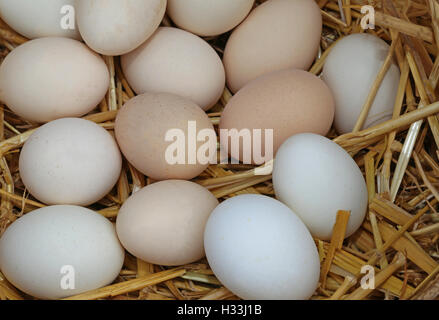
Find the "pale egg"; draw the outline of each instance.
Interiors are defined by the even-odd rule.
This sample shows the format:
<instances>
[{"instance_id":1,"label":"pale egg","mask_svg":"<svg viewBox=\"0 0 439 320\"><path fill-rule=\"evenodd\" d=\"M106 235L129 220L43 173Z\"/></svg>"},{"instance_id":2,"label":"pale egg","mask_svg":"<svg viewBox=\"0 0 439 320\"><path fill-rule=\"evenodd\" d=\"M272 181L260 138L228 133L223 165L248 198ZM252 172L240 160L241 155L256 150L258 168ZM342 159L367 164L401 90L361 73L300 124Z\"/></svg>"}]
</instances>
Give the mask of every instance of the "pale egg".
<instances>
[{"instance_id":1,"label":"pale egg","mask_svg":"<svg viewBox=\"0 0 439 320\"><path fill-rule=\"evenodd\" d=\"M273 175L273 186L277 198L291 208L302 220L314 236L323 240L330 240L338 211L341 210L350 211L350 216L346 232L346 237L352 235L361 225L365 217L368 201L368 195L365 181L357 164L347 152L334 142L322 136L309 133L295 135L286 140L279 149L274 162Z\"/></svg>"},{"instance_id":2,"label":"pale egg","mask_svg":"<svg viewBox=\"0 0 439 320\"><path fill-rule=\"evenodd\" d=\"M75 7L74 9L75 0L40 0L36 1L28 0L0 0L0 16L13 30L30 39L45 37L67 37L79 40L81 39L78 29L75 22Z\"/></svg>"},{"instance_id":3,"label":"pale egg","mask_svg":"<svg viewBox=\"0 0 439 320\"><path fill-rule=\"evenodd\" d=\"M311 297L318 285L320 270L319 254L310 233L298 216L286 206L275 199L263 195L246 194L227 199L215 208L207 222L204 235L204 244L208 261L215 275L225 287L241 298L250 300L293 299L307 299Z\"/></svg>"},{"instance_id":4,"label":"pale egg","mask_svg":"<svg viewBox=\"0 0 439 320\"><path fill-rule=\"evenodd\" d=\"M163 17L166 10L166 0L76 0L77 20L78 26L82 37L89 47L99 53L109 56L115 56L127 53L137 48L152 35L159 25Z\"/></svg>"},{"instance_id":5,"label":"pale egg","mask_svg":"<svg viewBox=\"0 0 439 320\"><path fill-rule=\"evenodd\" d=\"M120 175L122 162L120 153L115 140L105 129L93 122L87 120L75 118L65 118L50 122L38 128L28 139L21 150L19 162L20 175L23 182L29 192L40 201L47 204L62 204L89 205L103 198L114 186Z\"/></svg>"},{"instance_id":6,"label":"pale egg","mask_svg":"<svg viewBox=\"0 0 439 320\"><path fill-rule=\"evenodd\" d=\"M60 205L41 208L26 214L18 219L9 226L0 239L0 270L13 285L28 294L41 299L58 299L78 294L108 285L115 279L121 270L125 255L123 249L118 240L113 224L104 217L93 211L82 207L66 205Z\"/></svg>"},{"instance_id":7,"label":"pale egg","mask_svg":"<svg viewBox=\"0 0 439 320\"><path fill-rule=\"evenodd\" d=\"M167 13L176 25L181 28L201 36L215 36L229 31L238 25L248 14L252 8L255 0L168 0L168 4Z\"/></svg>"},{"instance_id":8,"label":"pale egg","mask_svg":"<svg viewBox=\"0 0 439 320\"><path fill-rule=\"evenodd\" d=\"M33 40L23 44L8 54L0 67L0 99L15 113L25 119L35 122L46 122L64 117L79 117L93 110L105 96L109 86L109 71L103 59L81 42L67 38L55 37L48 37Z\"/></svg>"},{"instance_id":9,"label":"pale egg","mask_svg":"<svg viewBox=\"0 0 439 320\"><path fill-rule=\"evenodd\" d=\"M188 32L176 28L160 27L154 35L139 48L121 58L122 69L129 83L136 93L141 94L147 92L162 92L175 94L189 99L199 105L202 109L207 110L214 106L221 96L225 85L225 71L220 58L213 48L204 40Z\"/></svg>"},{"instance_id":10,"label":"pale egg","mask_svg":"<svg viewBox=\"0 0 439 320\"><path fill-rule=\"evenodd\" d=\"M334 126L340 134L351 132L355 125L375 80L388 54L390 47L386 42L371 34L353 34L340 39L331 50L325 61L322 75L322 79L327 83L334 95L336 105ZM396 64L392 63L383 80L372 105L363 127L367 128L390 119L392 116L400 78L400 71Z\"/></svg>"}]
</instances>

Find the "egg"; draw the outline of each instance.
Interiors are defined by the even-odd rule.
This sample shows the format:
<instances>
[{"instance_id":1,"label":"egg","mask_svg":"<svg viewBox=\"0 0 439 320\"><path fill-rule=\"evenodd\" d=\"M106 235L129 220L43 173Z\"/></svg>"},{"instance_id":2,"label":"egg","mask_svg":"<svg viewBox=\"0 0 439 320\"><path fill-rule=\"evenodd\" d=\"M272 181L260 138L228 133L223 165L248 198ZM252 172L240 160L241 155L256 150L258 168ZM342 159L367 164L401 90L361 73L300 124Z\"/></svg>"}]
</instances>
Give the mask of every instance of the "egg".
<instances>
[{"instance_id":1,"label":"egg","mask_svg":"<svg viewBox=\"0 0 439 320\"><path fill-rule=\"evenodd\" d=\"M23 44L8 54L0 67L0 98L14 113L27 120L35 122L46 122L64 117L79 117L93 110L105 96L109 86L109 71L102 58L95 54L82 43L72 39L57 37L48 37L33 40Z\"/></svg>"},{"instance_id":2,"label":"egg","mask_svg":"<svg viewBox=\"0 0 439 320\"><path fill-rule=\"evenodd\" d=\"M323 70L322 77L331 89L335 98L336 106L334 126L340 134L352 131L362 110L370 91L390 49L389 45L381 39L371 34L353 34L340 39L331 50L326 59ZM372 105L363 127L364 129L388 120L392 117L400 76L400 71L396 64L392 63L383 80Z\"/></svg>"},{"instance_id":3,"label":"egg","mask_svg":"<svg viewBox=\"0 0 439 320\"><path fill-rule=\"evenodd\" d=\"M62 204L89 205L101 199L113 188L120 175L122 162L120 153L115 140L106 130L91 121L75 118L65 118L50 122L38 128L28 139L21 150L19 161L19 167L21 179L29 192L40 201L47 204Z\"/></svg>"},{"instance_id":4,"label":"egg","mask_svg":"<svg viewBox=\"0 0 439 320\"><path fill-rule=\"evenodd\" d=\"M289 206L294 212L298 214L313 235L322 240L330 240L338 210L351 211L346 232L346 237L352 235L361 225L365 217L368 201L367 188L362 174L358 166L348 153L334 142L320 135L305 133L295 135L286 140L279 149L274 163L273 174L273 185L277 199Z\"/></svg>"},{"instance_id":5,"label":"egg","mask_svg":"<svg viewBox=\"0 0 439 320\"><path fill-rule=\"evenodd\" d=\"M77 20L79 30L84 40L90 48L99 53L109 56L115 56L127 53L137 48L152 35L159 25L163 17L166 10L167 0L76 0Z\"/></svg>"},{"instance_id":6,"label":"egg","mask_svg":"<svg viewBox=\"0 0 439 320\"><path fill-rule=\"evenodd\" d=\"M119 242L113 224L102 216L88 209L82 207L66 205L60 205L41 208L26 214L18 219L9 226L0 239L0 269L7 279L16 287L28 294L41 299L57 299L81 293L108 285L115 279L121 270L124 259L124 251Z\"/></svg>"},{"instance_id":7,"label":"egg","mask_svg":"<svg viewBox=\"0 0 439 320\"><path fill-rule=\"evenodd\" d=\"M176 25L181 28L201 36L215 36L229 31L238 25L248 14L254 5L254 0L168 0L168 4L167 13Z\"/></svg>"},{"instance_id":8,"label":"egg","mask_svg":"<svg viewBox=\"0 0 439 320\"><path fill-rule=\"evenodd\" d=\"M269 0L254 9L239 27L234 30L229 39L225 48L223 60L225 66L228 88L235 93L250 81L264 74L274 71L290 68L295 68L307 70L315 59L318 53L322 27L322 19L319 7L314 0Z\"/></svg>"},{"instance_id":9,"label":"egg","mask_svg":"<svg viewBox=\"0 0 439 320\"><path fill-rule=\"evenodd\" d=\"M246 194L227 199L215 208L207 222L204 235L204 243L207 259L212 270L221 283L240 298L251 300L291 299L307 299L311 297L318 285L320 270L320 263L317 249L309 232L303 223L287 206L272 198L260 195Z\"/></svg>"},{"instance_id":10,"label":"egg","mask_svg":"<svg viewBox=\"0 0 439 320\"><path fill-rule=\"evenodd\" d=\"M203 235L205 224L211 212L218 204L218 200L205 188L193 182L180 180L168 180L151 184L130 196L122 206L117 217L116 227L119 238L125 248L135 256L143 260L154 264L171 266L176 265L181 265L197 261L204 256Z\"/></svg>"},{"instance_id":11,"label":"egg","mask_svg":"<svg viewBox=\"0 0 439 320\"><path fill-rule=\"evenodd\" d=\"M250 130L253 141L257 137L254 130L263 129L263 135L267 133L267 129L273 129L273 141L269 141L273 146L274 154L281 144L294 133L310 132L325 135L331 127L334 115L334 100L330 91L324 82L314 75L306 71L295 69L280 70L260 77L252 81L244 87L230 99L222 113L219 126L220 130ZM244 142L240 140L240 160L244 159ZM266 141L262 137L262 154L266 149ZM221 138L221 143L223 146L225 140ZM228 147L230 152L233 147Z\"/></svg>"},{"instance_id":12,"label":"egg","mask_svg":"<svg viewBox=\"0 0 439 320\"><path fill-rule=\"evenodd\" d=\"M178 95L190 99L205 110L211 108L219 99L223 92L225 84L225 72L220 58L213 48L202 39L188 32L176 28L160 27L150 39L139 48L121 57L122 68L127 80L136 93L155 92L164 92Z\"/></svg>"},{"instance_id":13,"label":"egg","mask_svg":"<svg viewBox=\"0 0 439 320\"><path fill-rule=\"evenodd\" d=\"M115 123L115 132L117 140L122 152L128 161L138 170L149 177L156 180L175 179L191 179L197 176L206 169L208 165L216 160L216 135L210 120L200 107L188 99L168 93L146 93L130 99L118 113ZM213 150L205 151L206 159L197 156L202 153L202 148L207 142L196 139L206 130L215 142Z\"/></svg>"},{"instance_id":14,"label":"egg","mask_svg":"<svg viewBox=\"0 0 439 320\"><path fill-rule=\"evenodd\" d=\"M36 1L24 0L0 0L0 16L13 30L30 39L53 36L54 37L67 37L79 40L81 39L80 35L75 25L75 13L74 8L75 0L40 0Z\"/></svg>"}]
</instances>

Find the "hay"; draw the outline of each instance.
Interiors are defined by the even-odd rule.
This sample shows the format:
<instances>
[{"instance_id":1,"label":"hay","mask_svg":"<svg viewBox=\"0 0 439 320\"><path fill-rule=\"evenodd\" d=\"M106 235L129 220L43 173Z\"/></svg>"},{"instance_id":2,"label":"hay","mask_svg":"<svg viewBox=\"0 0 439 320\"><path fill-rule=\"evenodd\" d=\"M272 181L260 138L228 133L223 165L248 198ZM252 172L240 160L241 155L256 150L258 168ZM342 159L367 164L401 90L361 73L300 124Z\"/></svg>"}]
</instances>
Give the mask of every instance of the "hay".
<instances>
[{"instance_id":1,"label":"hay","mask_svg":"<svg viewBox=\"0 0 439 320\"><path fill-rule=\"evenodd\" d=\"M369 207L367 216L362 228L352 236L343 241L347 213L341 212L331 243L315 239L322 263L322 281L312 299L439 299L439 214L436 210L439 199L438 187L439 183L439 122L436 115L439 111L437 84L439 80L439 3L435 0L391 0L375 1L347 0L316 0L321 9L324 23L321 45L322 52L309 71L318 75L330 50L338 39L352 33L365 32L360 26L362 5L373 3L376 10L376 29L367 31L380 37L391 44L391 49L372 87L353 132L338 137L333 130L328 136L350 153L365 174L369 196ZM127 253L123 269L113 285L76 296L69 299L116 299L120 300L143 299L149 300L190 299L237 299L234 295L220 284L211 271L205 259L176 269L168 269L139 260ZM44 206L27 194L20 179L17 165L20 148L37 127L21 119L2 106L0 110L0 198L0 233L21 215ZM213 164L194 181L210 189L217 198L224 199L244 192L274 196L270 175L254 176L255 168L247 165ZM112 131L117 110L127 101L135 95L122 73L119 58L104 57L111 74L110 88L106 97L94 112L84 117ZM360 130L383 78L393 58L402 70L392 119L368 129ZM91 208L113 221L121 205L131 193L152 182L129 164L125 164L119 180L113 191ZM28 40L12 31L5 23L0 22L0 54L3 59L13 48ZM13 287L0 272L0 299L33 299ZM376 273L376 290L364 289L360 286L361 268L367 264L373 265ZM213 124L217 126L222 110L232 94L226 89L219 102L208 114ZM221 55L227 35L207 39ZM169 19L165 18L164 25L172 25Z\"/></svg>"}]
</instances>

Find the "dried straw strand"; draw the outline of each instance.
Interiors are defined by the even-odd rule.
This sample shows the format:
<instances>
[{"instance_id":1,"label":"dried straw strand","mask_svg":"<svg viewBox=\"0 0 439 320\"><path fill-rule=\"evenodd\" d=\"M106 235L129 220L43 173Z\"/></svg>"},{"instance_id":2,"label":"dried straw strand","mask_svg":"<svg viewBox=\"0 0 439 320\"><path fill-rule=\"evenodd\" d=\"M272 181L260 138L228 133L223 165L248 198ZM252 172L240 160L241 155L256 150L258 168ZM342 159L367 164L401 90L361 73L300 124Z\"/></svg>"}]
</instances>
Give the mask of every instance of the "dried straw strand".
<instances>
[{"instance_id":1,"label":"dried straw strand","mask_svg":"<svg viewBox=\"0 0 439 320\"><path fill-rule=\"evenodd\" d=\"M182 276L186 271L183 269L172 269L137 278L132 280L125 281L101 288L84 293L66 298L63 300L93 300L116 296L139 290L143 288Z\"/></svg>"}]
</instances>

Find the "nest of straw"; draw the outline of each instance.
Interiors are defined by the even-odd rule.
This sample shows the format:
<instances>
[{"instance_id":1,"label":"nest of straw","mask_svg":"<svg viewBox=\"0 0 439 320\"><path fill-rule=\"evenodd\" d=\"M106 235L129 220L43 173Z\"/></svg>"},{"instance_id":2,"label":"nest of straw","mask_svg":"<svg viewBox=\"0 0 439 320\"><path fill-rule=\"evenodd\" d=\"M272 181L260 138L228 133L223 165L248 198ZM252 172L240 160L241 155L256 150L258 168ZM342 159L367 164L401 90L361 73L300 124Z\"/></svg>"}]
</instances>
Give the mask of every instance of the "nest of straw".
<instances>
[{"instance_id":1,"label":"nest of straw","mask_svg":"<svg viewBox=\"0 0 439 320\"><path fill-rule=\"evenodd\" d=\"M314 74L320 73L328 52L338 39L351 33L370 32L391 44L391 50L372 88L353 132L339 136L333 130L328 136L350 153L364 173L369 193L369 209L363 226L352 236L343 241L348 212L339 211L332 240L327 242L315 239L322 263L320 284L312 299L439 299L439 215L437 211L439 198L439 122L437 116L439 105L437 101L439 72L439 2L435 0L316 0L322 11L324 26L321 42L322 53L310 70ZM206 260L176 268L167 268L142 261L127 253L123 269L113 285L69 298L76 299L162 300L171 299L238 299L220 284L211 271ZM0 197L0 233L21 215L45 205L34 200L26 192L18 173L18 159L21 146L37 127L16 116L4 106L0 106ZM270 176L254 176L252 165L212 165L194 181L208 188L220 200L244 193L274 195ZM361 131L362 125L382 79L393 58L401 69L401 78L392 120ZM134 95L122 73L118 58L104 57L111 72L111 84L108 94L95 111L85 117L112 131L117 110ZM133 191L152 182L126 163L115 189L91 208L113 221L121 205ZM0 59L4 58L15 47L27 41L0 21ZM0 272L0 299L33 299L12 286ZM362 265L375 265L375 290L363 289L359 284ZM369 4L375 7L375 29L364 31L361 27L361 5ZM220 101L208 114L213 124L217 125L223 108L232 95L226 89ZM229 33L218 37L206 39L221 55ZM173 25L165 17L164 25Z\"/></svg>"}]
</instances>

